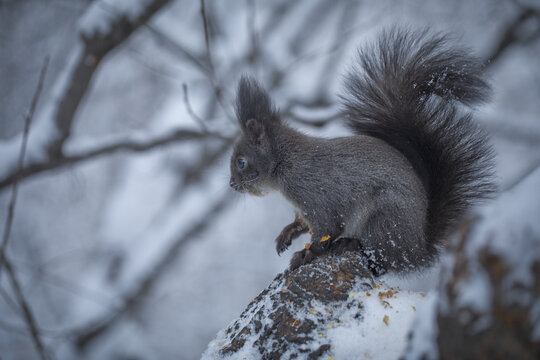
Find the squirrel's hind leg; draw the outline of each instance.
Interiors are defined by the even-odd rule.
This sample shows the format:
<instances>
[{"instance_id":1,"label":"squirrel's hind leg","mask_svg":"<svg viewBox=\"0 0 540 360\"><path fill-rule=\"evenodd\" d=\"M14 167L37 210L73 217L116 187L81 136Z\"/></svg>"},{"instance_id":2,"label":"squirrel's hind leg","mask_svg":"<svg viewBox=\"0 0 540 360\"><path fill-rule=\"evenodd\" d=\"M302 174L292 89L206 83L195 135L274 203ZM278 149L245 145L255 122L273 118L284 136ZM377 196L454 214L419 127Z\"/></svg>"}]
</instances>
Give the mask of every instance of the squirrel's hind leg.
<instances>
[{"instance_id":1,"label":"squirrel's hind leg","mask_svg":"<svg viewBox=\"0 0 540 360\"><path fill-rule=\"evenodd\" d=\"M353 238L340 237L336 241L332 243L331 248L329 249L332 253L340 255L346 252L350 251L358 253L363 257L365 266L369 269L374 276L377 277L386 273L386 269L381 267L375 260L369 251L366 252L362 243L359 239Z\"/></svg>"},{"instance_id":2,"label":"squirrel's hind leg","mask_svg":"<svg viewBox=\"0 0 540 360\"><path fill-rule=\"evenodd\" d=\"M293 240L297 238L304 233L309 232L309 226L307 222L297 213L294 222L286 226L285 227L280 234L276 239L276 250L278 255L285 251L291 244Z\"/></svg>"},{"instance_id":3,"label":"squirrel's hind leg","mask_svg":"<svg viewBox=\"0 0 540 360\"><path fill-rule=\"evenodd\" d=\"M315 254L317 253L312 250L306 248L301 250L294 253L292 258L291 259L290 265L289 267L291 271L296 269L302 265L311 262L317 255Z\"/></svg>"},{"instance_id":4,"label":"squirrel's hind leg","mask_svg":"<svg viewBox=\"0 0 540 360\"><path fill-rule=\"evenodd\" d=\"M339 235L332 234L330 235L320 236L320 232L316 232L312 234L311 242L306 245L305 249L295 252L291 260L290 265L290 269L293 270L304 264L310 263L314 259L325 252L328 251L332 243L331 239L335 239L339 238Z\"/></svg>"}]
</instances>

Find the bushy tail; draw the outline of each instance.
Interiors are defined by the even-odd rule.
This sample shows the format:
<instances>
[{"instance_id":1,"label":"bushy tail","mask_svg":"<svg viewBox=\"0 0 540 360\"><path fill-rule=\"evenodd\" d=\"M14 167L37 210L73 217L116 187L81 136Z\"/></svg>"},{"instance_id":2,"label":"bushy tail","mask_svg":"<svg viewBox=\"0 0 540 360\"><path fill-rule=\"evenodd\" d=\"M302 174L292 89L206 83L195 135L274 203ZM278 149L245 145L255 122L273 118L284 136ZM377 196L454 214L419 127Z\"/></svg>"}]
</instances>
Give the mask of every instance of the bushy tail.
<instances>
[{"instance_id":1,"label":"bushy tail","mask_svg":"<svg viewBox=\"0 0 540 360\"><path fill-rule=\"evenodd\" d=\"M344 100L349 125L358 133L365 134L382 139L403 153L411 163L425 185L429 198L427 238L430 245L436 245L475 200L487 197L496 190L493 179L493 154L484 134L471 120L471 116L458 109L458 103L470 105L488 100L490 87L481 77L481 63L466 51L451 47L447 35L430 35L427 30L413 31L394 28L384 33L377 43L359 52L359 65L347 76Z\"/></svg>"}]
</instances>

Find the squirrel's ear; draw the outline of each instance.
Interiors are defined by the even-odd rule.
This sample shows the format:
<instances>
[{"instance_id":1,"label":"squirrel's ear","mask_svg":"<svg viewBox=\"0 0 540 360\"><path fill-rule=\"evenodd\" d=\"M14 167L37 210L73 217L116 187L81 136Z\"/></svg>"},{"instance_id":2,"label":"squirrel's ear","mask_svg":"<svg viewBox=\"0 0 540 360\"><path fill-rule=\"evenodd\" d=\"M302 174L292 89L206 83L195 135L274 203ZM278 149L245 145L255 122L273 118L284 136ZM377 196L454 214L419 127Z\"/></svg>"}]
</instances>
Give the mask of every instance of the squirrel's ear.
<instances>
[{"instance_id":1,"label":"squirrel's ear","mask_svg":"<svg viewBox=\"0 0 540 360\"><path fill-rule=\"evenodd\" d=\"M263 149L266 149L268 145L268 140L266 136L265 128L261 121L252 118L252 119L247 120L244 131L246 136L251 143Z\"/></svg>"},{"instance_id":2,"label":"squirrel's ear","mask_svg":"<svg viewBox=\"0 0 540 360\"><path fill-rule=\"evenodd\" d=\"M245 133L247 129L247 121L255 119L262 124L263 121L266 126L270 126L275 122L279 121L279 117L268 94L263 87L259 85L257 81L252 78L246 76L242 76L239 82L236 101L236 112L241 128Z\"/></svg>"}]
</instances>

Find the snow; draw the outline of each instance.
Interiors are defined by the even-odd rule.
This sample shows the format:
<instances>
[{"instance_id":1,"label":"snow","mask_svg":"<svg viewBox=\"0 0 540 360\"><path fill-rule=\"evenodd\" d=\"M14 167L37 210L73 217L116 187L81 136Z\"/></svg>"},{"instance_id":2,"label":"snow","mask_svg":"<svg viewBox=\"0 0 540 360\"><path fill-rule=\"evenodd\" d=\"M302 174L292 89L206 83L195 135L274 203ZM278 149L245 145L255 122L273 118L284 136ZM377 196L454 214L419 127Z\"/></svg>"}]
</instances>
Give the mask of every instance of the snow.
<instances>
[{"instance_id":1,"label":"snow","mask_svg":"<svg viewBox=\"0 0 540 360\"><path fill-rule=\"evenodd\" d=\"M540 240L537 236L540 232L540 221L537 220L540 213L540 194L538 190L540 186L540 168L536 170L520 184L513 189L502 194L493 205L485 208L482 214L483 220L479 226L472 235L476 240L468 242L467 251L469 255L475 253L484 247L489 247L491 251L501 256L507 264L511 266L512 271L506 280L508 286L518 282L526 286L532 286L536 275L532 271L532 262L538 259L540 252ZM512 241L512 251L508 251L508 241Z\"/></svg>"},{"instance_id":2,"label":"snow","mask_svg":"<svg viewBox=\"0 0 540 360\"><path fill-rule=\"evenodd\" d=\"M425 294L401 289L391 288L383 284L379 289L375 289L371 292L362 291L354 295L360 300L364 307L363 319L354 319L351 315L351 310L346 310L338 317L341 325L330 329L326 335L331 341L332 347L330 353L335 359L397 359L405 349L408 333L418 308L426 301ZM378 294L392 291L394 295L390 298L382 297L388 304L382 302ZM368 292L372 296L367 296Z\"/></svg>"},{"instance_id":3,"label":"snow","mask_svg":"<svg viewBox=\"0 0 540 360\"><path fill-rule=\"evenodd\" d=\"M458 288L460 294L458 304L462 307L469 307L479 313L485 313L489 311L491 306L492 291L488 275L485 272L477 263L476 266L471 266L474 276L470 276L467 280L459 283ZM464 322L469 321L468 317L463 319Z\"/></svg>"},{"instance_id":4,"label":"snow","mask_svg":"<svg viewBox=\"0 0 540 360\"><path fill-rule=\"evenodd\" d=\"M537 194L540 187L540 169L538 169L515 188L502 194L493 204L482 209L479 225L475 227L465 246L466 255L469 262L470 276L464 281L458 283L459 289L456 302L459 307L471 307L478 314L489 314L492 298L491 280L478 262L478 254L487 249L491 253L499 256L511 271L505 275L502 285L505 290L515 289L515 285L523 286L527 289L534 285L534 280L538 275L533 273L533 262L538 260L540 252L540 239L535 234L540 233L540 224L537 217L540 212L540 199ZM535 301L540 304L540 300L530 299L517 290L508 292L508 296L513 301L529 303ZM490 322L480 318L479 330ZM539 317L531 320L536 324L540 321ZM513 243L510 251L509 242Z\"/></svg>"},{"instance_id":5,"label":"snow","mask_svg":"<svg viewBox=\"0 0 540 360\"><path fill-rule=\"evenodd\" d=\"M404 355L404 359L408 359L412 360L417 359L434 359L438 358L438 352L436 343L438 331L436 320L439 295L434 291L427 295L424 303L419 306L417 314L410 328L411 332L411 337L408 344L406 353Z\"/></svg>"},{"instance_id":6,"label":"snow","mask_svg":"<svg viewBox=\"0 0 540 360\"><path fill-rule=\"evenodd\" d=\"M384 283L378 283L366 289L366 285L359 282L350 292L347 301L325 304L313 299L308 307L310 312L295 311L293 304L290 310L300 322L310 318L318 326L307 335L312 338L303 349L314 351L323 345L330 344L330 350L324 354L335 359L397 359L403 352L407 343L407 336L417 312L429 298L425 293L391 287ZM274 310L270 295L273 291L281 291L284 285L283 280L278 285L272 283L270 292L253 307L249 309L247 315L231 323L230 327L239 325L238 329L250 328L251 334L238 352L223 355L218 351L229 342L224 328L209 344L201 359L248 359L257 358L261 356L254 345L260 334L253 330L253 325L249 320L259 311L268 312L265 318ZM287 359L297 351L293 348L282 354L282 359ZM325 319L322 325L319 325L321 316ZM271 344L267 344L267 351L270 352Z\"/></svg>"},{"instance_id":7,"label":"snow","mask_svg":"<svg viewBox=\"0 0 540 360\"><path fill-rule=\"evenodd\" d=\"M538 168L513 189L504 193L490 206L485 208L482 213L484 219L471 235L474 240L467 243L466 251L471 259L477 259L474 255L487 248L491 253L499 256L509 270L502 281L503 290L513 290L505 292L506 300L530 308L529 321L534 327L533 332L538 340L540 331L540 299L532 297L535 284L538 279L538 273L533 273L534 269L533 264L540 259L540 223L537 218L540 213L540 195L537 191L540 187L540 168ZM465 286L458 295L459 301L465 302L473 296L485 296L483 287L475 287L480 282L488 282L479 274L475 273L473 283ZM490 309L485 303L481 308L481 313L485 313Z\"/></svg>"}]
</instances>

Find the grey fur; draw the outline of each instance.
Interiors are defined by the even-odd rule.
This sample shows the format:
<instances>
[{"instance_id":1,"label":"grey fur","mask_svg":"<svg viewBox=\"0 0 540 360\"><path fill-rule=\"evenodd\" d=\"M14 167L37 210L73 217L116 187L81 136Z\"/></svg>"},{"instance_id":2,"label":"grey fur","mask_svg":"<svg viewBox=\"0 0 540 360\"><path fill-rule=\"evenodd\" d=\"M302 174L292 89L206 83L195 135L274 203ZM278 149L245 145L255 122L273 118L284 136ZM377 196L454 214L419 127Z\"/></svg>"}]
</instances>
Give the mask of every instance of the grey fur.
<instances>
[{"instance_id":1,"label":"grey fur","mask_svg":"<svg viewBox=\"0 0 540 360\"><path fill-rule=\"evenodd\" d=\"M441 35L429 36L427 31L417 32L393 29L382 35L378 43L359 54L359 67L348 75L344 97L346 118L358 135L331 139L313 138L292 129L281 121L267 93L253 79L241 78L237 100L237 112L243 134L236 146L231 161L231 186L237 190L258 195L266 188L278 190L297 208L297 218L276 238L278 254L309 227L313 233L311 247L295 253L291 262L292 269L328 250L359 250L367 256L375 274L392 269L402 271L427 265L432 262L444 237L475 200L486 196L495 190L492 179L492 152L483 135L471 121L470 115L460 113L454 102L472 104L486 99L489 88L481 77L478 62L463 51L449 47L447 37ZM331 240L321 242L328 236Z\"/></svg>"}]
</instances>

